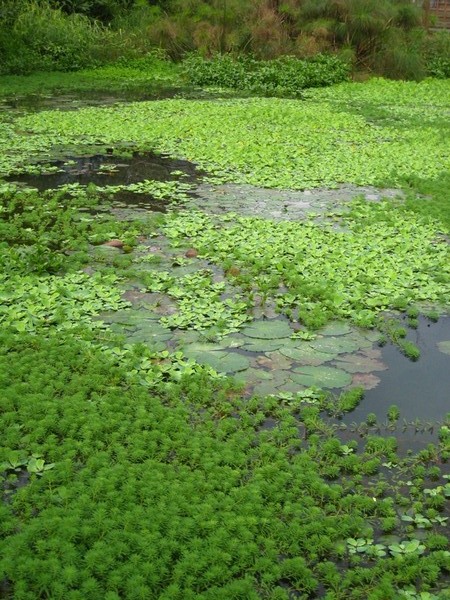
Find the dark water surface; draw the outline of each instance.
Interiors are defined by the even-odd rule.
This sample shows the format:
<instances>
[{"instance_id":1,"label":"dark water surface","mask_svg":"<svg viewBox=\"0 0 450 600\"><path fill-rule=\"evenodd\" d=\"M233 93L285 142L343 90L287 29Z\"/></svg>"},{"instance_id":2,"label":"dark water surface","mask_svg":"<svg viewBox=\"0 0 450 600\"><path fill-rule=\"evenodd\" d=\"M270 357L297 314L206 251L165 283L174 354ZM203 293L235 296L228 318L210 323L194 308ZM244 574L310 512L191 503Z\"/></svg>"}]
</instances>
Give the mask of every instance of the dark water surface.
<instances>
[{"instance_id":1,"label":"dark water surface","mask_svg":"<svg viewBox=\"0 0 450 600\"><path fill-rule=\"evenodd\" d=\"M414 362L405 357L394 345L388 345L382 349L382 361L388 365L388 369L377 374L381 381L376 388L366 392L363 402L351 413L345 417L344 421L364 421L368 413L375 413L380 420L385 420L388 407L394 404L400 408L401 419L428 421L440 421L450 410L450 356L439 351L437 342L450 339L450 317L446 316L434 323L424 318L419 318L418 330L409 330L408 338L418 346L421 352L419 360Z\"/></svg>"},{"instance_id":2,"label":"dark water surface","mask_svg":"<svg viewBox=\"0 0 450 600\"><path fill-rule=\"evenodd\" d=\"M193 163L150 152L146 153L134 153L131 158L123 158L113 155L113 148L110 155L97 155L77 157L68 157L66 163L62 161L54 161L54 165L59 167L60 171L46 174L32 174L16 175L8 179L29 185L41 191L52 189L64 185L77 183L83 185L94 184L98 186L119 185L127 185L137 183L144 180L167 181L180 180L178 176L172 175L172 171L183 171L181 182L190 183L199 180L200 174Z\"/></svg>"}]
</instances>

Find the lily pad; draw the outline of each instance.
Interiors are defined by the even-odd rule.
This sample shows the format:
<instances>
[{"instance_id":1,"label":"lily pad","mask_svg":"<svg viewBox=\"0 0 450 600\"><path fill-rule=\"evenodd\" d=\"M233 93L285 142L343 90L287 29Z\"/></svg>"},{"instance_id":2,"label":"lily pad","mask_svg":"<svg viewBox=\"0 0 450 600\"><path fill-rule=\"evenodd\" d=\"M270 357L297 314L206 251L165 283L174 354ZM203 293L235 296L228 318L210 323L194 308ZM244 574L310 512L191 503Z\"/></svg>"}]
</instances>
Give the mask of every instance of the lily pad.
<instances>
[{"instance_id":1,"label":"lily pad","mask_svg":"<svg viewBox=\"0 0 450 600\"><path fill-rule=\"evenodd\" d=\"M259 367L267 369L272 371L289 370L292 366L292 361L288 360L288 358L278 352L267 353L265 356L260 356L256 358L256 363Z\"/></svg>"},{"instance_id":2,"label":"lily pad","mask_svg":"<svg viewBox=\"0 0 450 600\"><path fill-rule=\"evenodd\" d=\"M261 369L251 367L246 370L239 373L239 378L244 380L247 382L255 384L262 381L272 380L274 376L274 372L266 371Z\"/></svg>"},{"instance_id":3,"label":"lily pad","mask_svg":"<svg viewBox=\"0 0 450 600\"><path fill-rule=\"evenodd\" d=\"M376 359L381 359L382 355L381 349L377 347L373 347L375 348L365 348L361 350L360 349L360 354L369 358ZM339 357L340 359L343 357Z\"/></svg>"},{"instance_id":4,"label":"lily pad","mask_svg":"<svg viewBox=\"0 0 450 600\"><path fill-rule=\"evenodd\" d=\"M338 354L352 352L360 348L359 342L346 337L334 337L330 336L317 339L310 342L310 346L320 352L323 352L328 354L332 353L336 355Z\"/></svg>"},{"instance_id":5,"label":"lily pad","mask_svg":"<svg viewBox=\"0 0 450 600\"><path fill-rule=\"evenodd\" d=\"M184 352L186 356L192 358L201 364L207 364L217 371L230 374L246 370L250 364L248 359L244 356L240 354L218 350L219 351L198 351L194 352L189 350Z\"/></svg>"},{"instance_id":6,"label":"lily pad","mask_svg":"<svg viewBox=\"0 0 450 600\"><path fill-rule=\"evenodd\" d=\"M385 364L378 360L363 356L359 354L346 354L340 356L335 362L336 366L350 373L369 373L375 371L380 371L388 369Z\"/></svg>"},{"instance_id":7,"label":"lily pad","mask_svg":"<svg viewBox=\"0 0 450 600\"><path fill-rule=\"evenodd\" d=\"M437 343L438 347L441 352L450 355L450 340L447 340L443 341Z\"/></svg>"},{"instance_id":8,"label":"lily pad","mask_svg":"<svg viewBox=\"0 0 450 600\"><path fill-rule=\"evenodd\" d=\"M320 334L326 336L339 336L348 334L351 330L351 328L348 324L336 321L334 321L327 324L324 328L320 330Z\"/></svg>"},{"instance_id":9,"label":"lily pad","mask_svg":"<svg viewBox=\"0 0 450 600\"><path fill-rule=\"evenodd\" d=\"M324 352L319 351L313 348L307 343L303 342L295 347L285 347L280 349L280 353L289 358L307 365L314 366L318 366L337 357L337 353L331 353L327 354Z\"/></svg>"},{"instance_id":10,"label":"lily pad","mask_svg":"<svg viewBox=\"0 0 450 600\"><path fill-rule=\"evenodd\" d=\"M257 319L264 317L267 319L273 319L277 317L277 312L276 312L274 307L269 306L265 305L266 306L257 306L253 309L252 313L254 318Z\"/></svg>"},{"instance_id":11,"label":"lily pad","mask_svg":"<svg viewBox=\"0 0 450 600\"><path fill-rule=\"evenodd\" d=\"M244 344L246 340L247 339L242 336L241 337L238 333L233 335L228 335L221 339L220 344L225 348L233 349L234 348L241 348Z\"/></svg>"},{"instance_id":12,"label":"lily pad","mask_svg":"<svg viewBox=\"0 0 450 600\"><path fill-rule=\"evenodd\" d=\"M374 389L380 382L380 378L372 373L365 374L363 373L355 373L352 379L352 385L365 387L363 389L369 390Z\"/></svg>"},{"instance_id":13,"label":"lily pad","mask_svg":"<svg viewBox=\"0 0 450 600\"><path fill-rule=\"evenodd\" d=\"M270 381L263 381L258 384L254 387L253 391L254 395L265 396L272 394L276 394L280 392L284 385L288 383L288 379L284 374L281 378L278 376Z\"/></svg>"},{"instance_id":14,"label":"lily pad","mask_svg":"<svg viewBox=\"0 0 450 600\"><path fill-rule=\"evenodd\" d=\"M295 369L290 378L295 382L307 386L315 386L329 388L341 388L351 383L352 377L346 372L337 368L318 366L320 367L308 366L303 366Z\"/></svg>"},{"instance_id":15,"label":"lily pad","mask_svg":"<svg viewBox=\"0 0 450 600\"><path fill-rule=\"evenodd\" d=\"M380 331L374 330L366 330L368 331L364 331L364 337L371 342L376 342L380 339L381 335Z\"/></svg>"},{"instance_id":16,"label":"lily pad","mask_svg":"<svg viewBox=\"0 0 450 600\"><path fill-rule=\"evenodd\" d=\"M206 352L206 353L213 352L222 351L226 348L223 345L214 343L202 342L194 342L184 347L184 353L187 355L194 355Z\"/></svg>"},{"instance_id":17,"label":"lily pad","mask_svg":"<svg viewBox=\"0 0 450 600\"><path fill-rule=\"evenodd\" d=\"M181 331L174 331L173 339L177 342L180 347L183 347L189 344L193 344L198 342L201 336L199 332L191 330L185 330Z\"/></svg>"},{"instance_id":18,"label":"lily pad","mask_svg":"<svg viewBox=\"0 0 450 600\"><path fill-rule=\"evenodd\" d=\"M243 334L251 338L256 338L260 339L271 340L289 337L292 333L292 330L287 322L279 320L267 320L265 321L256 321L242 331Z\"/></svg>"},{"instance_id":19,"label":"lily pad","mask_svg":"<svg viewBox=\"0 0 450 600\"><path fill-rule=\"evenodd\" d=\"M99 319L107 323L116 323L124 325L135 325L143 322L147 320L158 320L159 316L152 312L147 310L126 309L122 310L114 311L100 314Z\"/></svg>"},{"instance_id":20,"label":"lily pad","mask_svg":"<svg viewBox=\"0 0 450 600\"><path fill-rule=\"evenodd\" d=\"M243 347L243 349L253 352L272 352L280 349L280 348L289 344L290 340L289 338L271 339L260 339L256 338L248 341Z\"/></svg>"}]
</instances>

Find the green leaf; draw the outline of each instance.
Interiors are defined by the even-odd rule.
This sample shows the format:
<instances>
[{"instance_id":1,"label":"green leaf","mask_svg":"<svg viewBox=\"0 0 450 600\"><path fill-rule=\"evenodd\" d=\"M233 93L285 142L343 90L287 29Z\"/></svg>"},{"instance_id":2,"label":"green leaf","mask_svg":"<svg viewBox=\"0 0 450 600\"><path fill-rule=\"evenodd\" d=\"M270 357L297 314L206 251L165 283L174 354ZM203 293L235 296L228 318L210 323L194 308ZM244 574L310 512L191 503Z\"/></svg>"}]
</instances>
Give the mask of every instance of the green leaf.
<instances>
[{"instance_id":1,"label":"green leaf","mask_svg":"<svg viewBox=\"0 0 450 600\"><path fill-rule=\"evenodd\" d=\"M284 338L288 338L291 334L292 330L286 322L281 320L268 320L264 321L260 321L254 322L249 326L242 330L242 334L251 338L255 338L267 340L272 340Z\"/></svg>"},{"instance_id":2,"label":"green leaf","mask_svg":"<svg viewBox=\"0 0 450 600\"><path fill-rule=\"evenodd\" d=\"M351 384L351 376L344 371L336 368L319 366L318 367L310 366L303 366L294 369L294 373L291 374L291 378L296 382L306 386L315 386L327 388L341 388Z\"/></svg>"}]
</instances>

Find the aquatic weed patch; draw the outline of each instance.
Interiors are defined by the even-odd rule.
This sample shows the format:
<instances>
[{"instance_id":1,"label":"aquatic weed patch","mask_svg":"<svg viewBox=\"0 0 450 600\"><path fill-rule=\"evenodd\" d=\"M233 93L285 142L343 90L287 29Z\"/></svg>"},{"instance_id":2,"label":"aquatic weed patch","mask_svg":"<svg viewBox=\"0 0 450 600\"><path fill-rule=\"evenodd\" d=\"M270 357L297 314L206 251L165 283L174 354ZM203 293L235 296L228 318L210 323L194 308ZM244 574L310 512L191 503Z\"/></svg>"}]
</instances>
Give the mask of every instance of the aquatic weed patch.
<instances>
[{"instance_id":1,"label":"aquatic weed patch","mask_svg":"<svg viewBox=\"0 0 450 600\"><path fill-rule=\"evenodd\" d=\"M195 162L219 179L269 187L300 189L311 187L330 186L346 182L364 185L388 181L398 183L412 173L424 178L436 177L445 170L450 158L448 136L443 135L440 126L418 119L408 128L400 128L393 124L373 123L362 116L340 109L327 98L306 101L267 99L230 100L217 102L176 100L80 110L75 115L54 111L26 117L17 121L17 126L38 138L32 151L38 153L40 143L45 152L54 144L87 142L114 145L133 140L137 148L163 152ZM415 90L407 84L395 87L395 97L405 96L409 99L408 110L416 111L411 106ZM17 144L18 153L25 150L21 136L14 133L8 143L13 152ZM5 159L2 170L13 170L18 157ZM436 83L438 94L436 106L440 108L439 100L447 83L440 81Z\"/></svg>"},{"instance_id":2,"label":"aquatic weed patch","mask_svg":"<svg viewBox=\"0 0 450 600\"><path fill-rule=\"evenodd\" d=\"M411 476L415 484L405 495L399 482L393 489L377 473L384 459L395 465L395 444L373 437L368 440L365 451L357 452L353 443L344 445L323 431L318 407L296 405L293 409L274 398L242 402L226 384L198 375L155 388L150 392L107 355L65 334L43 339L32 335L1 337L0 375L4 392L0 403L4 428L1 447L2 477L11 491L8 504L3 504L0 572L14 598L61 597L90 599L107 598L265 598L285 600L293 593L315 598L321 589L331 598L398 598L401 590L438 591L450 569L450 560L435 507L444 505L446 489L445 479L419 484L421 470L414 460L398 466L400 482ZM414 520L419 512L430 522L425 535L418 538L413 527L399 517L411 507ZM27 484L18 485L17 469L28 469ZM31 455L53 468L37 470L41 463L27 467ZM298 437L299 420L308 432L308 442ZM276 422L270 431L260 427L269 416ZM388 537L381 531L394 531L399 535Z\"/></svg>"},{"instance_id":3,"label":"aquatic weed patch","mask_svg":"<svg viewBox=\"0 0 450 600\"><path fill-rule=\"evenodd\" d=\"M159 60L154 56L147 59L126 61L93 69L85 69L75 72L58 72L34 73L27 76L9 75L0 75L0 97L20 97L45 93L92 91L99 90L109 90L114 93L136 89L144 91L156 85L172 85L179 84L181 80L179 67L171 61Z\"/></svg>"},{"instance_id":4,"label":"aquatic weed patch","mask_svg":"<svg viewBox=\"0 0 450 600\"><path fill-rule=\"evenodd\" d=\"M153 229L153 225L149 221L137 223L118 222L104 214L91 215L79 212L83 208L96 209L99 205L99 199L91 193L80 192L75 196L68 197L63 193L39 193L34 190L20 191L12 185L6 185L0 192L0 230L2 241L0 260L1 305L0 312L0 322L3 327L27 332L56 327L60 329L76 328L82 324L94 326L92 317L106 310L116 310L129 304L121 298L120 275L113 272L99 272L89 274L80 270L89 260L89 250L91 246L119 236L132 245L138 235Z\"/></svg>"},{"instance_id":5,"label":"aquatic weed patch","mask_svg":"<svg viewBox=\"0 0 450 600\"><path fill-rule=\"evenodd\" d=\"M449 255L448 244L439 240L436 228L422 222L385 202L375 206L356 201L351 212L341 217L348 231L336 231L330 226L319 225L312 222L274 222L262 219L231 215L213 218L203 213L185 213L173 214L164 228L165 234L176 244L184 243L196 247L201 255L220 264L235 282L245 288L252 298L254 294L275 300L280 310L294 320L298 320L310 327L319 327L334 317L349 319L362 326L371 327L375 325L378 313L390 309L405 309L411 304L424 302L447 303L450 290Z\"/></svg>"}]
</instances>

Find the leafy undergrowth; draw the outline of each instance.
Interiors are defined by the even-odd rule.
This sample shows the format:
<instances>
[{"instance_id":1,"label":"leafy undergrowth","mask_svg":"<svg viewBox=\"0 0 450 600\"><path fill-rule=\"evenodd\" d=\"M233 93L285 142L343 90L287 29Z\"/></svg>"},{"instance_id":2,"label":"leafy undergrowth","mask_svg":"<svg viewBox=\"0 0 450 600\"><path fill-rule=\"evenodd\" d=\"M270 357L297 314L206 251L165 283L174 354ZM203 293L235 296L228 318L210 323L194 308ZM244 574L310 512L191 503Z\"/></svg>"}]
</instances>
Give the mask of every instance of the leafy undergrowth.
<instances>
[{"instance_id":1,"label":"leafy undergrowth","mask_svg":"<svg viewBox=\"0 0 450 600\"><path fill-rule=\"evenodd\" d=\"M258 94L299 96L304 88L327 86L350 79L350 66L335 56L319 54L307 60L303 60L290 56L285 56L275 60L262 61L244 57L234 58L229 55L219 55L207 60L199 55L190 55L183 63L183 68L189 81L194 85L207 86L215 86L249 91Z\"/></svg>"},{"instance_id":2,"label":"leafy undergrowth","mask_svg":"<svg viewBox=\"0 0 450 600\"><path fill-rule=\"evenodd\" d=\"M389 309L405 310L411 305L421 303L447 303L450 296L449 244L437 241L436 226L425 223L386 202L375 205L355 200L350 211L341 216L346 231L336 230L331 226L309 222L273 222L263 219L238 216L234 214L214 218L202 213L188 212L174 213L164 228L165 233L174 244L189 244L198 249L200 255L220 264L231 279L241 286L252 296L256 294L275 300L279 309L292 319L314 328L320 327L333 318L350 319L362 327L374 327L380 313Z\"/></svg>"},{"instance_id":3,"label":"leafy undergrowth","mask_svg":"<svg viewBox=\"0 0 450 600\"><path fill-rule=\"evenodd\" d=\"M46 339L28 334L2 335L0 358L3 478L5 501L1 507L0 578L8 595L16 600L51 598L90 600L127 598L208 599L288 599L293 592L301 598L365 598L385 600L403 597L401 590L437 590L450 570L450 554L446 551L447 540L440 532L446 520L441 512L449 489L436 467L429 473L439 481L426 482L427 470L420 462L433 456L432 450L401 465L395 455L395 440L369 437L364 451L356 452L354 443L343 445L330 434L324 434L318 408L298 405L290 408L273 398L242 401L229 385L198 373L175 383L163 382L151 392L101 350L65 334L55 334ZM379 474L383 460L387 460L400 478L394 485ZM269 416L277 423L271 430L262 426ZM403 486L411 478L412 487Z\"/></svg>"},{"instance_id":4,"label":"leafy undergrowth","mask_svg":"<svg viewBox=\"0 0 450 600\"><path fill-rule=\"evenodd\" d=\"M122 292L118 286L120 277L112 270L92 274L81 270L90 261L88 251L91 244L98 244L119 236L129 244L135 244L138 234L148 233L155 228L151 218L141 222L119 222L102 212L95 212L99 207L98 196L82 191L77 197L71 197L61 192L40 194L35 191L19 191L7 185L5 190L0 194L0 235L1 239L0 270L1 297L0 322L1 327L11 327L19 331L36 331L54 326L62 329L77 328L81 323L95 325L91 318L103 310L116 310L128 304L121 299ZM79 208L87 208L95 214L81 213Z\"/></svg>"},{"instance_id":5,"label":"leafy undergrowth","mask_svg":"<svg viewBox=\"0 0 450 600\"><path fill-rule=\"evenodd\" d=\"M105 214L96 190L82 188L42 194L2 185L0 195L1 272L0 403L0 453L3 502L0 506L0 585L2 596L16 600L52 599L271 599L305 598L392 600L403 597L450 598L445 586L450 574L450 556L445 531L450 491L445 469L450 454L448 421L439 428L439 442L404 460L396 454L396 439L369 435L365 440L340 442L321 411L334 415L351 410L361 401L361 389L348 390L335 399L314 389L272 397L244 399L235 384L178 353L126 343L94 317L107 309L114 315L125 303L120 291L121 279L145 264L137 244L155 233L157 221L118 221ZM410 160L410 170L427 179L438 174L437 160L444 160L448 142L435 130L417 128L410 134L384 128L324 106L256 100L219 104L174 102L80 111L69 116L53 112L8 123L2 120L2 172L26 170L33 155L53 152L52 145L80 142L119 145L135 137L138 145L188 153L226 178L240 173L260 184L302 186L307 173L307 137L323 152L324 168L312 173L311 186L336 179L338 158L343 160L344 177L385 177L387 161L374 159L379 136L385 136L392 169ZM299 317L313 326L335 314L372 324L374 315L387 308L448 298L448 248L438 240L437 226L386 204L367 207L357 202L350 213L337 216L346 232L313 223L277 223L231 216L213 223L206 215L171 216L165 230L181 246L188 240L212 261L219 261L231 282L258 284L261 296L275 294L286 314L290 310L289 293L280 294L279 284L289 284L294 305L301 299ZM150 268L149 283L187 301L179 315L167 315L169 326L197 323L196 288L215 311L224 288L207 274L187 275L164 288L167 276ZM247 320L247 304L236 297L224 319L239 327ZM124 251L94 246L115 238L122 240ZM304 147L298 144L296 118L305 129ZM28 135L35 128L47 134Z\"/></svg>"},{"instance_id":6,"label":"leafy undergrowth","mask_svg":"<svg viewBox=\"0 0 450 600\"><path fill-rule=\"evenodd\" d=\"M445 231L450 232L450 196L448 192L450 188L450 173L447 172L434 179L430 179L426 180L411 176L405 180L405 188L407 192L405 207L425 217L439 221L444 225Z\"/></svg>"}]
</instances>

